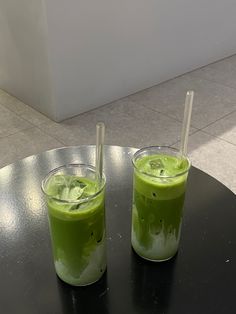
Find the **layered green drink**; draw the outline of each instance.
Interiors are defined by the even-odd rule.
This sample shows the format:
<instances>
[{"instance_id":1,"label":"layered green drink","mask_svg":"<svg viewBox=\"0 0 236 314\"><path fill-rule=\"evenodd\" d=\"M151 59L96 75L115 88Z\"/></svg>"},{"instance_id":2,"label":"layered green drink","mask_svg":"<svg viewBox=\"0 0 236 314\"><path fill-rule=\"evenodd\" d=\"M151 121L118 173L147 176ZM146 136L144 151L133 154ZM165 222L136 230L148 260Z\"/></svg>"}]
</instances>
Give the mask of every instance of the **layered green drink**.
<instances>
[{"instance_id":1,"label":"layered green drink","mask_svg":"<svg viewBox=\"0 0 236 314\"><path fill-rule=\"evenodd\" d=\"M186 184L190 163L188 158L179 156L177 151L168 147L148 147L140 150L135 154L133 160L134 170L132 220L132 245L137 254L146 259L154 261L163 261L169 259L177 253L180 237Z\"/></svg>"},{"instance_id":2,"label":"layered green drink","mask_svg":"<svg viewBox=\"0 0 236 314\"><path fill-rule=\"evenodd\" d=\"M95 170L91 165L69 165L58 168L51 172L43 182L42 186L47 198L48 213L55 268L57 275L64 281L72 285L81 286L90 284L97 281L104 273L106 269L106 251L105 228L105 209L104 198L105 176L101 180L97 180Z\"/></svg>"}]
</instances>

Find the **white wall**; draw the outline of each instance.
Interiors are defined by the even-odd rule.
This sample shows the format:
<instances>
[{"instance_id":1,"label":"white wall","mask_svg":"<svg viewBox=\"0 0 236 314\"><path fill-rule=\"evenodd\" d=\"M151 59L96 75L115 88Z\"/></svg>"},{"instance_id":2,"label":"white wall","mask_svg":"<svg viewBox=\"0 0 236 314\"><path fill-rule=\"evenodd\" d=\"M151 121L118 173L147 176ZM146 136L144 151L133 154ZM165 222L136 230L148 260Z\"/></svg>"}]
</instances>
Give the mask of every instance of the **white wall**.
<instances>
[{"instance_id":1,"label":"white wall","mask_svg":"<svg viewBox=\"0 0 236 314\"><path fill-rule=\"evenodd\" d=\"M19 32L16 26L14 32L18 33L18 37L11 35L11 46L24 46L24 55L30 54L30 64L25 56L15 61L12 51L11 59L16 69L21 61L21 68L16 71L26 72L37 77L39 85L39 90L37 94L37 82L30 84L35 93L27 92L27 102L36 108L40 107L36 104L44 88L46 90L45 101L41 102L41 111L58 121L130 94L222 58L236 53L236 0L98 0L44 0L46 17L47 22L43 21L43 14L41 10L41 19L37 14L42 8L38 0L0 0L0 9L8 7L8 16L11 9L9 3L15 3L19 20L23 18L36 30L27 31L31 34L26 38L23 31ZM9 81L15 81L13 67L10 64ZM43 51L40 61L36 67L34 58L38 60L38 51ZM48 28L48 35L42 36L42 30L46 24ZM7 22L11 25L15 25L16 16ZM41 26L35 28L35 21L40 20ZM27 7L28 13L23 12L22 6ZM50 65L51 82L50 84L48 70ZM49 67L47 61L47 48L49 56ZM1 13L6 20L6 11ZM2 60L0 60L0 71L2 68ZM49 101L50 93L54 96ZM0 87L3 79L0 78ZM32 11L33 2L35 9ZM39 69L41 74L36 74Z\"/></svg>"},{"instance_id":2,"label":"white wall","mask_svg":"<svg viewBox=\"0 0 236 314\"><path fill-rule=\"evenodd\" d=\"M54 115L54 111L52 97L51 82L49 74L48 51L46 40L47 25L46 24L44 4L41 0L0 0L0 88L4 89L38 110L50 116Z\"/></svg>"}]
</instances>

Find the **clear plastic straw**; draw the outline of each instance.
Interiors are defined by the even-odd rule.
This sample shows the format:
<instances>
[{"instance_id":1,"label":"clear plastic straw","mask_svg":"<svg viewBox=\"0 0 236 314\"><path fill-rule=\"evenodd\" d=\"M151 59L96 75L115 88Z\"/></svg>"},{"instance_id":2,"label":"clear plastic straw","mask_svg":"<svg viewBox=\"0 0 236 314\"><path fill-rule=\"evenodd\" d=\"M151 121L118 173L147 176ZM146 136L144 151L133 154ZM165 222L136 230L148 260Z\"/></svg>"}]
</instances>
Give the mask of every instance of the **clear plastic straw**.
<instances>
[{"instance_id":1,"label":"clear plastic straw","mask_svg":"<svg viewBox=\"0 0 236 314\"><path fill-rule=\"evenodd\" d=\"M100 185L102 180L103 168L103 153L104 149L103 148L104 144L105 130L105 125L103 122L99 122L96 126L96 177L99 187Z\"/></svg>"},{"instance_id":2,"label":"clear plastic straw","mask_svg":"<svg viewBox=\"0 0 236 314\"><path fill-rule=\"evenodd\" d=\"M194 91L187 91L186 96L185 102L184 117L182 127L181 139L180 146L180 156L182 157L187 155L187 149L189 133L191 118L192 108L194 96Z\"/></svg>"}]
</instances>

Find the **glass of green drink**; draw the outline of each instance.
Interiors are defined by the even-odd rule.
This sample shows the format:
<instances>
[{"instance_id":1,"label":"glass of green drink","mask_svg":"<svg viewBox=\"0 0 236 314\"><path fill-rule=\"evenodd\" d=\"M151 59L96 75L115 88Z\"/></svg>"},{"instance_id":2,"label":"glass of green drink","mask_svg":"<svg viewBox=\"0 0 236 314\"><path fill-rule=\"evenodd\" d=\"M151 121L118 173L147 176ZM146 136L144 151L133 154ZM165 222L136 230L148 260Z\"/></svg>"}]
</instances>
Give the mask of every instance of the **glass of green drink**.
<instances>
[{"instance_id":1,"label":"glass of green drink","mask_svg":"<svg viewBox=\"0 0 236 314\"><path fill-rule=\"evenodd\" d=\"M131 240L133 248L138 255L148 260L155 261L164 261L169 259L175 255L178 249L180 237L186 184L189 168L190 170L190 162L188 158L180 155L178 151L173 148L153 146L141 149L135 153L132 160L134 169L133 186L132 228Z\"/></svg>"},{"instance_id":2,"label":"glass of green drink","mask_svg":"<svg viewBox=\"0 0 236 314\"><path fill-rule=\"evenodd\" d=\"M55 169L50 172L42 182L42 189L46 197L52 246L56 273L62 280L69 284L77 286L83 286L91 284L100 279L106 269L106 244L105 221L105 175L97 181L96 169L92 166L84 164L69 164Z\"/></svg>"}]
</instances>

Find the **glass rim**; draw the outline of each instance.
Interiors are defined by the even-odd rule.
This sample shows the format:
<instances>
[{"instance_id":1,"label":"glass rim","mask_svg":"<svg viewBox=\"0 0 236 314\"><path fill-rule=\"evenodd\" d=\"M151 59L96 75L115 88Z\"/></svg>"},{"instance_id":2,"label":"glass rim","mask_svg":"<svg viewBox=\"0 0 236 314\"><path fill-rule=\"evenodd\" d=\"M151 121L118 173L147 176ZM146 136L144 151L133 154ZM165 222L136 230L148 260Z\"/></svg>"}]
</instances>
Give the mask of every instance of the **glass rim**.
<instances>
[{"instance_id":1,"label":"glass rim","mask_svg":"<svg viewBox=\"0 0 236 314\"><path fill-rule=\"evenodd\" d=\"M165 146L150 146L144 147L140 149L135 152L132 158L132 163L135 170L139 173L147 176L150 177L158 179L169 178L175 178L183 175L187 173L188 173L189 170L191 166L191 162L189 158L185 155L183 156L186 161L187 159L188 165L188 167L183 171L174 175L170 175L160 176L154 175L147 173L144 171L140 171L136 165L135 162L137 159L137 158L142 152L147 151L153 149L157 150L166 149L170 150L176 153L176 157L179 152L179 150L173 147L167 146L167 145ZM180 155L179 156L180 158Z\"/></svg>"},{"instance_id":2,"label":"glass rim","mask_svg":"<svg viewBox=\"0 0 236 314\"><path fill-rule=\"evenodd\" d=\"M66 200L60 199L47 193L46 190L46 185L50 177L51 177L60 170L62 169L80 167L85 167L90 170L92 170L96 175L96 168L93 166L89 164L79 163L75 163L77 164L65 164L61 166L55 168L50 171L44 178L41 183L41 189L45 196L52 200L56 201L60 203L69 204L80 204L85 203L97 197L103 190L105 186L106 182L106 178L104 172L102 174L102 183L97 192L82 199L76 200Z\"/></svg>"}]
</instances>

